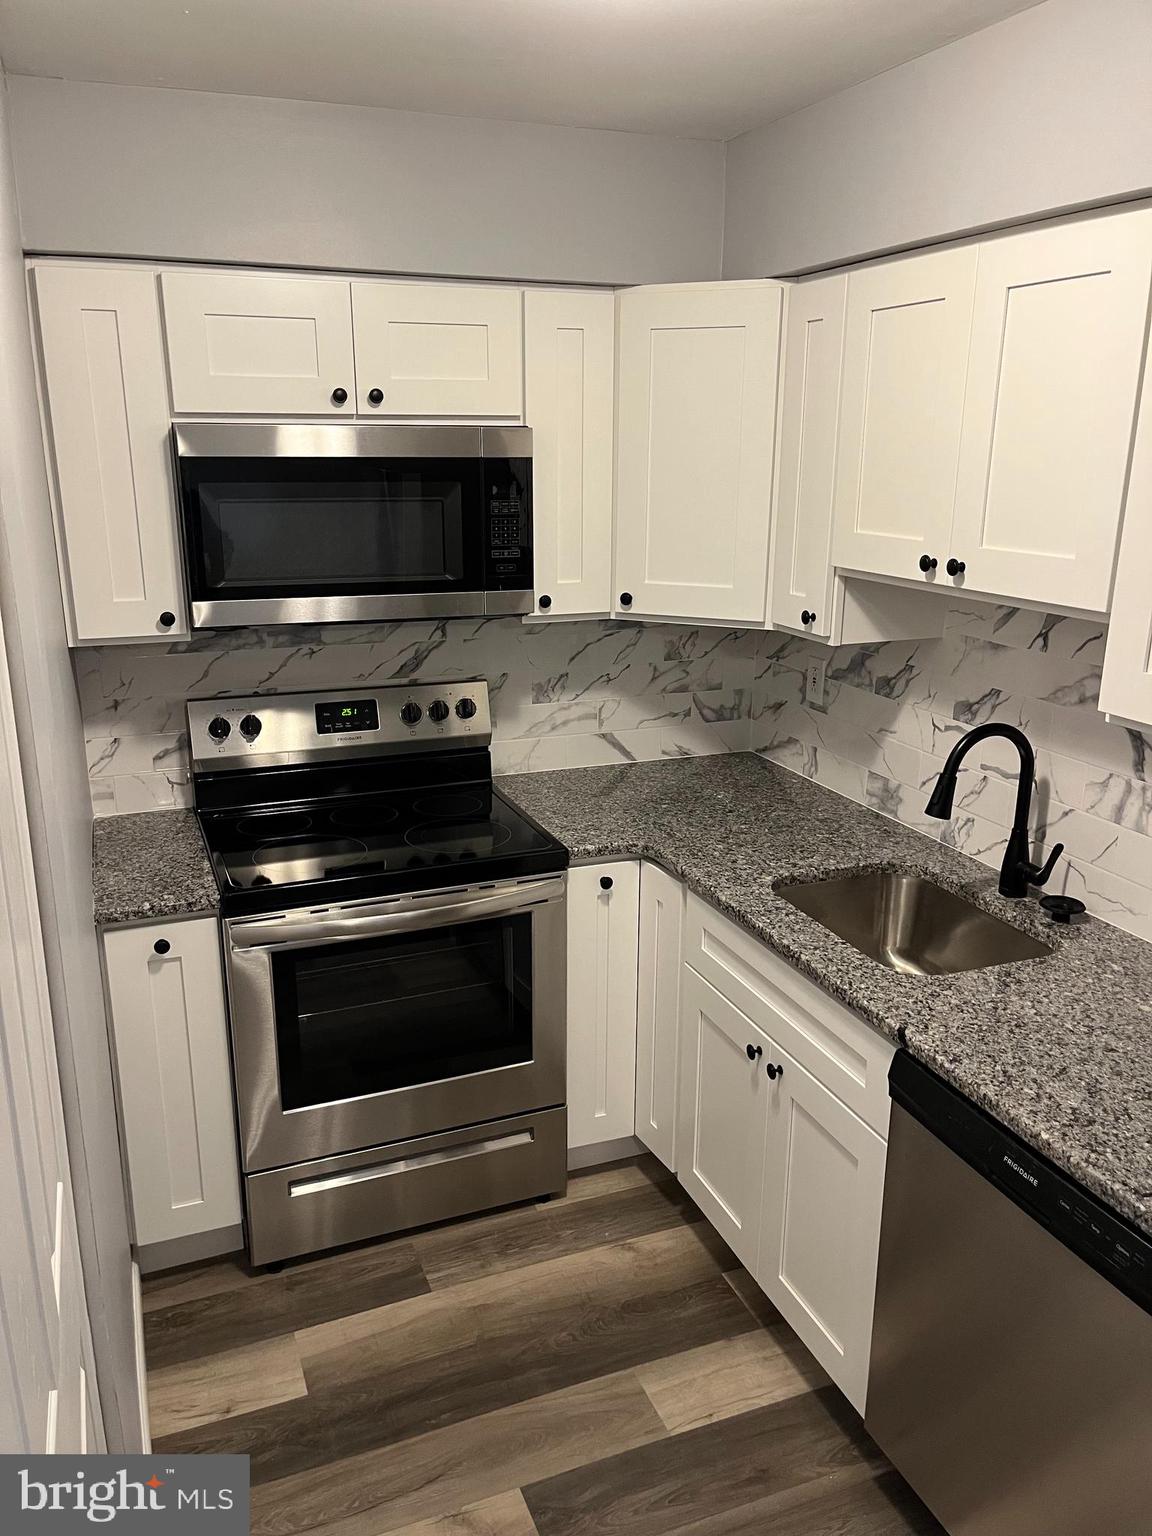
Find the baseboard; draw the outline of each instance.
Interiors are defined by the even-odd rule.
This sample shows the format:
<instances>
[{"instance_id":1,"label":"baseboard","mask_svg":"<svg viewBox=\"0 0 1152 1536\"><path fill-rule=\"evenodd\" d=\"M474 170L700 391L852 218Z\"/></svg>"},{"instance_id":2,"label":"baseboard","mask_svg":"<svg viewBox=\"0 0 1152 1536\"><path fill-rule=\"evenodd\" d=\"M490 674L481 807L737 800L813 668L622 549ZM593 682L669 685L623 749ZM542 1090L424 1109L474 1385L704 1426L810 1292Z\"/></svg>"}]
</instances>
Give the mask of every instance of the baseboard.
<instances>
[{"instance_id":1,"label":"baseboard","mask_svg":"<svg viewBox=\"0 0 1152 1536\"><path fill-rule=\"evenodd\" d=\"M237 1224L230 1227L136 1247L136 1260L142 1275L199 1262L244 1249L243 1226Z\"/></svg>"},{"instance_id":2,"label":"baseboard","mask_svg":"<svg viewBox=\"0 0 1152 1536\"><path fill-rule=\"evenodd\" d=\"M570 1172L576 1171L602 1163L606 1163L644 1154L647 1148L635 1137L631 1136L579 1147L569 1147L567 1155L567 1165Z\"/></svg>"},{"instance_id":3,"label":"baseboard","mask_svg":"<svg viewBox=\"0 0 1152 1536\"><path fill-rule=\"evenodd\" d=\"M144 1338L141 1275L140 1265L134 1261L132 1266L133 1316L135 1338L135 1362L140 1420L141 1451L146 1454L152 1452Z\"/></svg>"}]
</instances>

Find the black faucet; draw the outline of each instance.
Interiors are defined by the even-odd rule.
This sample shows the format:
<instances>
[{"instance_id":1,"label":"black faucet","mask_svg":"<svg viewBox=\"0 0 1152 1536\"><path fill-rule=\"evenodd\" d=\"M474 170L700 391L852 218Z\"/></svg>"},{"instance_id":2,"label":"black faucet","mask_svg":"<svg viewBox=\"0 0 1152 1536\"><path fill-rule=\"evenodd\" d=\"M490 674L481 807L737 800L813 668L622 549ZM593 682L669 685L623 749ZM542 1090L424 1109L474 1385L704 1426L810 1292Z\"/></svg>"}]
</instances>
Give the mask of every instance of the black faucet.
<instances>
[{"instance_id":1,"label":"black faucet","mask_svg":"<svg viewBox=\"0 0 1152 1536\"><path fill-rule=\"evenodd\" d=\"M1001 736L1011 742L1019 753L1020 765L1013 827L1009 837L1001 869L998 888L1004 897L1021 898L1027 894L1029 886L1044 886L1065 846L1057 843L1043 866L1032 864L1030 857L1029 816L1031 796L1035 773L1035 754L1027 737L1019 728L1008 724L990 723L976 727L965 734L950 752L926 807L926 814L939 819L949 820L953 813L953 800L958 770L963 759L975 744L990 737Z\"/></svg>"}]
</instances>

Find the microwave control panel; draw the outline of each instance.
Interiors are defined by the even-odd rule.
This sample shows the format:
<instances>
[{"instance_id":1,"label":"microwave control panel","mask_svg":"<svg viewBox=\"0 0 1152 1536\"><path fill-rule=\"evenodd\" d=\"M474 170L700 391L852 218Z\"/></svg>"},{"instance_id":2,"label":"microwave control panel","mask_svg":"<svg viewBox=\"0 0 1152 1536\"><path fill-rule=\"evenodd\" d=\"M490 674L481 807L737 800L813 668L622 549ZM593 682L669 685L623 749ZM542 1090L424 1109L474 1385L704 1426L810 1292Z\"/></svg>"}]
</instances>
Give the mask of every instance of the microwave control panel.
<instances>
[{"instance_id":1,"label":"microwave control panel","mask_svg":"<svg viewBox=\"0 0 1152 1536\"><path fill-rule=\"evenodd\" d=\"M486 465L487 533L485 556L487 568L486 588L531 588L533 575L531 510L529 461L488 461Z\"/></svg>"}]
</instances>

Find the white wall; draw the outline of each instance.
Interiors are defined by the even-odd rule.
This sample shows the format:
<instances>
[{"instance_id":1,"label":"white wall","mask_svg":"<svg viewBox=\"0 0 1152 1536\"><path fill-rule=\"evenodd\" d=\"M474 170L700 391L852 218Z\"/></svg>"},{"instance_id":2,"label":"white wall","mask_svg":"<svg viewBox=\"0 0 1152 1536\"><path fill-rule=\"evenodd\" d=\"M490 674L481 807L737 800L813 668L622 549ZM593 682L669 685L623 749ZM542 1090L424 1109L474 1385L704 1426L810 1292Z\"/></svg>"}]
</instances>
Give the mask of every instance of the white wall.
<instances>
[{"instance_id":1,"label":"white wall","mask_svg":"<svg viewBox=\"0 0 1152 1536\"><path fill-rule=\"evenodd\" d=\"M66 641L37 404L30 332L4 101L0 95L0 597L18 728L79 1234L101 1405L110 1450L141 1450L134 1356L130 1250L100 969L92 920L91 819L80 712Z\"/></svg>"},{"instance_id":2,"label":"white wall","mask_svg":"<svg viewBox=\"0 0 1152 1536\"><path fill-rule=\"evenodd\" d=\"M24 245L26 250L615 284L712 278L719 276L724 154L722 143L271 99L13 77L8 80Z\"/></svg>"},{"instance_id":3,"label":"white wall","mask_svg":"<svg viewBox=\"0 0 1152 1536\"><path fill-rule=\"evenodd\" d=\"M794 273L1037 215L1152 191L1152 3L1148 0L1050 0L1022 13L728 143L724 276L734 278Z\"/></svg>"}]
</instances>

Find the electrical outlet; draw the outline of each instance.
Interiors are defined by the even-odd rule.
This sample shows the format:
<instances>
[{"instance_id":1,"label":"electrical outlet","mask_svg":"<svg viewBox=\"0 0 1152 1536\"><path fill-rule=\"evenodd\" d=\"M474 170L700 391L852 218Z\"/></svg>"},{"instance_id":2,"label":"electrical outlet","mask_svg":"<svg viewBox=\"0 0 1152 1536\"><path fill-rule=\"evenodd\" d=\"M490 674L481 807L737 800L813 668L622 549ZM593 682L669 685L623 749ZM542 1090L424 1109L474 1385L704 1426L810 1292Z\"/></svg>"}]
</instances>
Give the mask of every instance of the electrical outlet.
<instances>
[{"instance_id":1,"label":"electrical outlet","mask_svg":"<svg viewBox=\"0 0 1152 1536\"><path fill-rule=\"evenodd\" d=\"M811 660L806 667L804 677L804 703L813 708L822 710L825 706L825 693L827 664L827 656L820 656Z\"/></svg>"}]
</instances>

